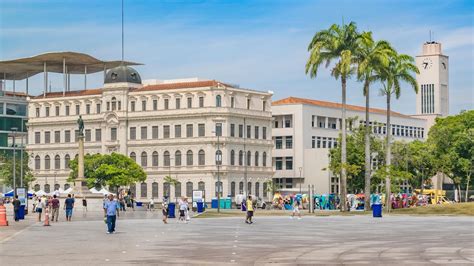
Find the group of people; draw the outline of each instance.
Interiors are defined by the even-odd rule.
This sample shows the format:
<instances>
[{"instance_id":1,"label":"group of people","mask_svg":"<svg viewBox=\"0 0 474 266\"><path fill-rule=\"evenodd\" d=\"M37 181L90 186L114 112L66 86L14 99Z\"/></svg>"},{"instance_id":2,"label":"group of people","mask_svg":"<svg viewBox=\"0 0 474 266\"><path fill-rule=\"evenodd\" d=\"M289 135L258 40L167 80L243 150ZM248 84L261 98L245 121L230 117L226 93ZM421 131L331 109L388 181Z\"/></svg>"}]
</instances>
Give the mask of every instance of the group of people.
<instances>
[{"instance_id":1,"label":"group of people","mask_svg":"<svg viewBox=\"0 0 474 266\"><path fill-rule=\"evenodd\" d=\"M46 211L51 214L51 222L58 222L60 205L59 197L55 194L56 195L46 197L45 195L41 197L34 195L33 198L33 212L38 214L38 222L41 222L42 213ZM68 194L67 198L65 199L63 209L65 212L66 220L71 221L73 209L74 209L75 199L71 194ZM83 202L83 209L87 212L87 201L84 197Z\"/></svg>"}]
</instances>

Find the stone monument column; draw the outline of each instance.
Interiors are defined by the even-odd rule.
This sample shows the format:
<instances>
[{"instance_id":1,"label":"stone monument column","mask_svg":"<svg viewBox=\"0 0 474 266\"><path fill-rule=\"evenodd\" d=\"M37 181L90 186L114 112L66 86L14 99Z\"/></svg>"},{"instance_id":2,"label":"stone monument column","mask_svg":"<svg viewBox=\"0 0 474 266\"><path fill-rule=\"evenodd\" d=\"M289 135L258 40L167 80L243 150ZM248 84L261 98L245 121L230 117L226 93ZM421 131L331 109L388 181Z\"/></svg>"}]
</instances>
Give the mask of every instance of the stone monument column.
<instances>
[{"instance_id":1,"label":"stone monument column","mask_svg":"<svg viewBox=\"0 0 474 266\"><path fill-rule=\"evenodd\" d=\"M75 180L75 193L77 193L79 197L83 197L92 193L89 191L85 180L84 171L84 124L81 116L80 115L77 121L79 127L78 142L79 143L78 150L78 175L76 179Z\"/></svg>"}]
</instances>

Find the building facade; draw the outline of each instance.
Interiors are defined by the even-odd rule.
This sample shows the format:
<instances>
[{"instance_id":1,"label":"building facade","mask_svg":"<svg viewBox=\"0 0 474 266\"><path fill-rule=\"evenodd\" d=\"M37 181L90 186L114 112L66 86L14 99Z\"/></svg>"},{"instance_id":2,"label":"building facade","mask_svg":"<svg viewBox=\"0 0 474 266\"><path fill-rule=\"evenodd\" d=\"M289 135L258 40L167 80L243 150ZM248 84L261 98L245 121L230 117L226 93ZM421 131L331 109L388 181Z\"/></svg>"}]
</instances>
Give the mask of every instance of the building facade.
<instances>
[{"instance_id":1,"label":"building facade","mask_svg":"<svg viewBox=\"0 0 474 266\"><path fill-rule=\"evenodd\" d=\"M0 93L0 157L7 157L12 158L14 150L19 163L26 144L26 133L27 129L25 125L27 121L27 107L26 94L17 92L1 90ZM0 177L0 186L1 192L6 192L7 189L1 176ZM13 142L15 138L15 147L13 147ZM17 177L20 178L20 173L17 173Z\"/></svg>"},{"instance_id":2,"label":"building facade","mask_svg":"<svg viewBox=\"0 0 474 266\"><path fill-rule=\"evenodd\" d=\"M104 88L78 91L52 92L29 99L28 148L31 158L30 162L36 178L33 188L47 191L72 186L66 181L70 171L67 163L78 154L76 119L81 115L85 125L85 154L116 152L127 155L143 167L148 176L145 182L129 186L138 199L161 199L166 196L173 198L183 196L191 197L193 190L205 190L206 202L217 195L218 175L223 196L241 194L248 188L248 193L262 197L266 194L264 182L271 179L273 174L271 163L272 154L271 119L271 93L243 89L212 80L185 79L181 80L154 80L141 82L139 75L132 68L122 67L126 70L112 69L106 74ZM180 181L175 187L164 181L164 177L168 175ZM222 151L222 164L218 170L215 159L218 148Z\"/></svg>"},{"instance_id":3,"label":"building facade","mask_svg":"<svg viewBox=\"0 0 474 266\"><path fill-rule=\"evenodd\" d=\"M273 153L273 162L275 169L274 181L284 188L298 190L301 186L303 190L307 190L307 185L315 185L315 193L338 193L339 187L339 180L335 177L327 169L329 165L329 149L338 145L337 141L342 123L341 114L341 104L301 98L290 97L273 102L272 112L273 116L273 123L272 134L275 147ZM425 139L427 135L426 120L412 117L398 113L392 112L391 120L393 140L403 140L408 141ZM371 122L373 133L381 137L386 134L386 110L371 108ZM354 120L352 127L357 127L361 124L365 125L365 107L347 105L347 117Z\"/></svg>"},{"instance_id":4,"label":"building facade","mask_svg":"<svg viewBox=\"0 0 474 266\"><path fill-rule=\"evenodd\" d=\"M416 64L420 72L420 73L415 76L419 85L419 90L416 97L416 117L422 118L428 120L428 128L435 124L435 117L444 117L449 115L449 57L443 54L442 51L441 43L435 42L425 42L422 47L422 51L421 55L416 56Z\"/></svg>"}]
</instances>

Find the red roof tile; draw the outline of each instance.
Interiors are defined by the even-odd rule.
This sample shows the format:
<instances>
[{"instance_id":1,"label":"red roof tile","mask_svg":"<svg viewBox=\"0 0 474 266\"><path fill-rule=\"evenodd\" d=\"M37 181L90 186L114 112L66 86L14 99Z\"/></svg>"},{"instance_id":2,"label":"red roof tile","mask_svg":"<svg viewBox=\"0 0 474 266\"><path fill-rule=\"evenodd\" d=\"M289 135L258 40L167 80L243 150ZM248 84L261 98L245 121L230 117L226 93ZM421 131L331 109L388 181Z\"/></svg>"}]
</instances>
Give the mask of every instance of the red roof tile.
<instances>
[{"instance_id":1,"label":"red roof tile","mask_svg":"<svg viewBox=\"0 0 474 266\"><path fill-rule=\"evenodd\" d=\"M290 97L272 102L275 107L276 105L299 104L305 104L333 108L342 108L342 104L332 102L316 100L302 98L294 97ZM347 110L365 112L365 107L353 105L346 104ZM370 113L376 113L386 115L386 109L370 108ZM391 111L391 115L395 116L410 118L414 118L413 117L396 112Z\"/></svg>"}]
</instances>

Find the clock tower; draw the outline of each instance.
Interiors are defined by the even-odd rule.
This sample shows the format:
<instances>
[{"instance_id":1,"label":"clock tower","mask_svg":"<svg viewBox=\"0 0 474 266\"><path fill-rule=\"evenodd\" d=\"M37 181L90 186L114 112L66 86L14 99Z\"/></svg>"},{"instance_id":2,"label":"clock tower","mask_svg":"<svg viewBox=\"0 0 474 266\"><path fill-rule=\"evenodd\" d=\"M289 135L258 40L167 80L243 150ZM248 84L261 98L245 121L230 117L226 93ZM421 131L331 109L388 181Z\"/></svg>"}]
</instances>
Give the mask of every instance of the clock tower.
<instances>
[{"instance_id":1,"label":"clock tower","mask_svg":"<svg viewBox=\"0 0 474 266\"><path fill-rule=\"evenodd\" d=\"M419 86L419 90L416 96L416 116L418 117L427 119L428 129L433 125L437 116L447 116L449 113L449 65L448 56L442 54L441 44L436 42L425 42L422 47L422 54L417 56L416 57L416 64L419 69L420 73L415 76Z\"/></svg>"}]
</instances>

